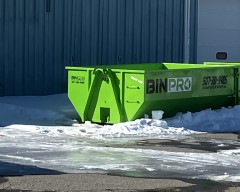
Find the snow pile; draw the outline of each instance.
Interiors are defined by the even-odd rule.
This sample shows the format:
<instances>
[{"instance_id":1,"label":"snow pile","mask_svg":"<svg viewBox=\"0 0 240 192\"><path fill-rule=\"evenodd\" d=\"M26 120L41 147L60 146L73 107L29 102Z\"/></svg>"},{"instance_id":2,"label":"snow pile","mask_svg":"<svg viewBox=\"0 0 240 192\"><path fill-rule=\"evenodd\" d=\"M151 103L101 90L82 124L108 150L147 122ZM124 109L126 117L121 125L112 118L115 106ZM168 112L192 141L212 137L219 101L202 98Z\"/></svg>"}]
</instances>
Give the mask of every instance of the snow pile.
<instances>
[{"instance_id":1,"label":"snow pile","mask_svg":"<svg viewBox=\"0 0 240 192\"><path fill-rule=\"evenodd\" d=\"M96 135L107 137L117 137L136 136L141 136L139 137L148 136L154 136L152 137L159 135L188 135L197 132L183 128L173 127L169 127L167 122L163 120L149 119L139 119L131 122L119 123L111 126L109 125L103 127L103 128L99 129L95 132L95 136Z\"/></svg>"},{"instance_id":2,"label":"snow pile","mask_svg":"<svg viewBox=\"0 0 240 192\"><path fill-rule=\"evenodd\" d=\"M68 99L66 94L60 94L62 95L57 95L38 97L4 97L0 98L0 126L4 127L19 128L19 125L30 125L27 127L25 126L21 127L22 131L32 129L41 133L65 134L70 135L92 135L95 137L101 136L106 137L125 137L146 136L169 135L186 135L198 132L236 132L240 131L240 106L236 106L232 108L223 108L219 110L210 110L210 109L195 113L177 114L174 118L162 120L152 119L139 119L135 121L103 126L87 122L83 124L76 123L73 119L78 116ZM163 115L161 111L154 111L155 116L159 118ZM54 128L48 126L59 126Z\"/></svg>"},{"instance_id":3,"label":"snow pile","mask_svg":"<svg viewBox=\"0 0 240 192\"><path fill-rule=\"evenodd\" d=\"M175 117L167 120L169 126L178 127L183 127L192 130L206 132L239 132L240 130L240 107L239 105L234 107L224 108L217 110L213 110L209 109L201 111L202 112L192 113L189 112L184 114L179 114Z\"/></svg>"},{"instance_id":4,"label":"snow pile","mask_svg":"<svg viewBox=\"0 0 240 192\"><path fill-rule=\"evenodd\" d=\"M227 156L229 155L234 156L239 156L240 158L240 149L236 149L232 150L223 150L218 152L218 154L228 155Z\"/></svg>"},{"instance_id":5,"label":"snow pile","mask_svg":"<svg viewBox=\"0 0 240 192\"><path fill-rule=\"evenodd\" d=\"M215 181L224 181L235 182L239 182L240 180L240 176L238 175L229 175L228 173L224 173L226 174L220 176L210 175L205 179L207 179Z\"/></svg>"}]
</instances>

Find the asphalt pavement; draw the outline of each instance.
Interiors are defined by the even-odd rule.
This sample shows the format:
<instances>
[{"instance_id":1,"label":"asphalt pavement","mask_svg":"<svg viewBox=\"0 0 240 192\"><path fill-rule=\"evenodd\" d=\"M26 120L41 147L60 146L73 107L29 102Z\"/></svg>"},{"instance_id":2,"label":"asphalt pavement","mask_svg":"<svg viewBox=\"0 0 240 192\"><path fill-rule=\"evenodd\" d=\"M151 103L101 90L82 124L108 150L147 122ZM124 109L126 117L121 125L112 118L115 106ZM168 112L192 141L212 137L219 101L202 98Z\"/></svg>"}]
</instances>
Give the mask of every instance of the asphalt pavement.
<instances>
[{"instance_id":1,"label":"asphalt pavement","mask_svg":"<svg viewBox=\"0 0 240 192\"><path fill-rule=\"evenodd\" d=\"M66 174L52 170L43 169L32 166L28 166L13 164L6 162L0 162L0 192L44 192L75 192L79 191L104 192L110 192L114 191L123 192L171 192L169 191L177 192L181 191L188 192L196 191L197 192L225 192L223 191L232 192L240 192L240 183L228 182L218 182L207 180L196 179L170 178L142 178L122 176L111 174ZM206 141L213 139L224 140L231 140L240 141L240 137L239 134L230 134L224 133L222 134L208 134L194 135L196 141L192 140L187 142L170 140L146 139L140 141L136 143L136 147L141 148L145 148L177 152L191 152L200 153L213 152L218 150L222 147L224 150L224 146L216 146ZM240 148L237 144L232 146L227 146L227 149L233 149ZM7 170L15 170L15 172L10 172Z\"/></svg>"}]
</instances>

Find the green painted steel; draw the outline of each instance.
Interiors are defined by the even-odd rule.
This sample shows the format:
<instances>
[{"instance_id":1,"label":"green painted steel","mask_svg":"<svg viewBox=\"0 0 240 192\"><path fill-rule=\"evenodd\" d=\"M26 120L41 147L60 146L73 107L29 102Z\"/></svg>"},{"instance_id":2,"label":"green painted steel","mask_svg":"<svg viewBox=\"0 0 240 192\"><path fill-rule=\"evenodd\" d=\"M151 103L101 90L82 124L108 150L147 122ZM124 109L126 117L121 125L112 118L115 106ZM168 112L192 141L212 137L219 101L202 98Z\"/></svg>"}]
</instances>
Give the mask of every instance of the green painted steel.
<instances>
[{"instance_id":1,"label":"green painted steel","mask_svg":"<svg viewBox=\"0 0 240 192\"><path fill-rule=\"evenodd\" d=\"M215 109L235 105L239 103L239 72L240 64L234 63L223 64L219 63L191 64L166 63L152 64L136 64L107 66L85 67L65 67L68 71L68 96L83 122L88 121L103 123L115 123L128 121L143 117L147 114L151 117L152 110L164 110L164 118L173 116L179 112L185 112L189 111L194 112L209 108Z\"/></svg>"}]
</instances>

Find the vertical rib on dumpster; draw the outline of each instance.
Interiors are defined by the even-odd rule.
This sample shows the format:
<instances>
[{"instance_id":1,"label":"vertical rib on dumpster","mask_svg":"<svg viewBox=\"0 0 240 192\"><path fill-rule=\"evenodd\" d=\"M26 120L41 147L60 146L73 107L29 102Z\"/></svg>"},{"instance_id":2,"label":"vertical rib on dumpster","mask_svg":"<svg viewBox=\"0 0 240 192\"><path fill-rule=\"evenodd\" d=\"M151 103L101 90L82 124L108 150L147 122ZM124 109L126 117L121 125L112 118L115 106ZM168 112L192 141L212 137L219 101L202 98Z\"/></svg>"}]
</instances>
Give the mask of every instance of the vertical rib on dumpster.
<instances>
[{"instance_id":1,"label":"vertical rib on dumpster","mask_svg":"<svg viewBox=\"0 0 240 192\"><path fill-rule=\"evenodd\" d=\"M83 121L90 119L92 119L94 110L90 110L90 106L91 108L95 108L96 107L98 94L102 83L101 79L103 72L103 71L99 69L95 69L93 73L95 74L93 81L93 82L90 87L87 99L86 105L84 110L84 114Z\"/></svg>"},{"instance_id":2,"label":"vertical rib on dumpster","mask_svg":"<svg viewBox=\"0 0 240 192\"><path fill-rule=\"evenodd\" d=\"M127 117L125 109L123 105L123 101L121 97L120 98L121 92L122 91L118 89L117 80L116 74L110 69L108 69L108 74L111 80L113 92L114 92L115 98L117 105L120 116L121 123L122 122L127 121ZM122 72L121 74L121 78L123 78L122 76ZM121 89L123 89L122 87Z\"/></svg>"}]
</instances>

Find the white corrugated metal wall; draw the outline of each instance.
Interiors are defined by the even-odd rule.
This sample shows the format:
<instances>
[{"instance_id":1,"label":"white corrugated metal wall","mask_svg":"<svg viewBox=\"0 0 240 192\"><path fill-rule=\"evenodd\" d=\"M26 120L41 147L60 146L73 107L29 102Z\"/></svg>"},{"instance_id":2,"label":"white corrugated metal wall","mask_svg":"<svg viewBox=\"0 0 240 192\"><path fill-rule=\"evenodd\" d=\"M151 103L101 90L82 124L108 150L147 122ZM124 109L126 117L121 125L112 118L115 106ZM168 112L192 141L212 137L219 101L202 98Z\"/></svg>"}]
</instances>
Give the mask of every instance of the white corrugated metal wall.
<instances>
[{"instance_id":1,"label":"white corrugated metal wall","mask_svg":"<svg viewBox=\"0 0 240 192\"><path fill-rule=\"evenodd\" d=\"M198 28L198 44L197 48L198 56L197 58L199 63L207 61L234 62L240 62L240 24L239 20L240 16L240 0L199 0L199 5ZM219 54L219 57L216 55Z\"/></svg>"}]
</instances>

